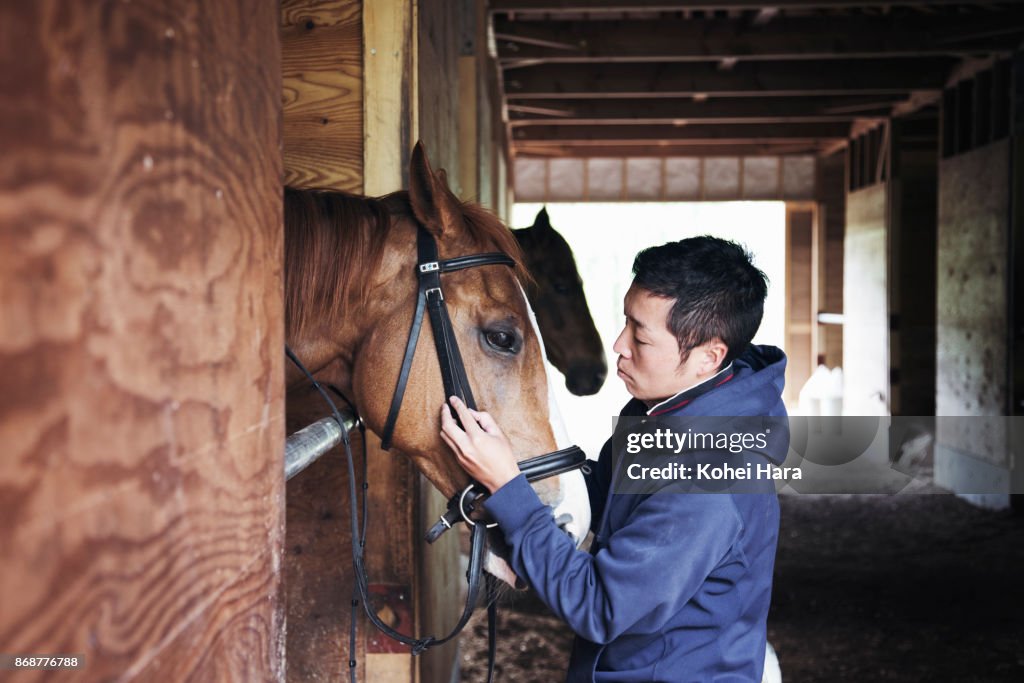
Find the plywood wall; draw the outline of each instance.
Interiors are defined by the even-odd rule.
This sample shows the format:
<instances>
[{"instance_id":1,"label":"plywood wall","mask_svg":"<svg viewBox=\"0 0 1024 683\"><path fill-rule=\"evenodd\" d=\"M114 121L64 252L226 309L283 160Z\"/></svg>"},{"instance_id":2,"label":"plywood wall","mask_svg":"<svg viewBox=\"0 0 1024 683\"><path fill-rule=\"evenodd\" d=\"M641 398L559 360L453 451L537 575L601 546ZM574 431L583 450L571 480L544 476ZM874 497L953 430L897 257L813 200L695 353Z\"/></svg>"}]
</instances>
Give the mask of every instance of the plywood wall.
<instances>
[{"instance_id":1,"label":"plywood wall","mask_svg":"<svg viewBox=\"0 0 1024 683\"><path fill-rule=\"evenodd\" d=\"M1008 394L1007 347L1008 304L1007 299L1010 176L1009 171L1009 143L1005 140L941 161L939 167L936 412L940 415L978 416L1006 414ZM995 491L1008 481L1004 476L1008 460L1005 426L999 421L957 420L954 429L943 429L941 420L936 453L936 482L957 491Z\"/></svg>"},{"instance_id":2,"label":"plywood wall","mask_svg":"<svg viewBox=\"0 0 1024 683\"><path fill-rule=\"evenodd\" d=\"M0 7L3 103L0 114L0 382L0 548L0 652L82 653L87 663L65 680L244 681L279 679L283 674L283 619L277 598L283 537L280 84L277 5L236 0L136 0L131 3L43 0ZM50 680L53 674L41 672L18 680Z\"/></svg>"}]
</instances>

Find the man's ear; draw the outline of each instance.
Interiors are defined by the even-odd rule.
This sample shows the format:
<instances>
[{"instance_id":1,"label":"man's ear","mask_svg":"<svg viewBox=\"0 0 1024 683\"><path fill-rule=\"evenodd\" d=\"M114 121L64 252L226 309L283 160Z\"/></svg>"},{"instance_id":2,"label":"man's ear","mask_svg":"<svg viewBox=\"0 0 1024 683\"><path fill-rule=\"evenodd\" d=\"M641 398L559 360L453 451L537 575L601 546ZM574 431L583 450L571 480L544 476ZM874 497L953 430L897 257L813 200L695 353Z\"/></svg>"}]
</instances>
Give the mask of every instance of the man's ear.
<instances>
[{"instance_id":1,"label":"man's ear","mask_svg":"<svg viewBox=\"0 0 1024 683\"><path fill-rule=\"evenodd\" d=\"M716 373L719 369L728 353L728 347L720 339L716 338L700 347L702 355L699 371L700 375L710 376Z\"/></svg>"}]
</instances>

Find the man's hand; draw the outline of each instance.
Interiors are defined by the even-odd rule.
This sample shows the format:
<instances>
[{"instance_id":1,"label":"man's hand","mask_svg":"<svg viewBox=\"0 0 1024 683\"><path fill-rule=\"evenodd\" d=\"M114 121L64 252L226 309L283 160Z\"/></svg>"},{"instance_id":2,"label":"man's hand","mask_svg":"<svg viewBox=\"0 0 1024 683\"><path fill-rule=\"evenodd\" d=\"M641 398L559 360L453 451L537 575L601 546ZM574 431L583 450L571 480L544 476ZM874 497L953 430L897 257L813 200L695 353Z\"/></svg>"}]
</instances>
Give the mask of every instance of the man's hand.
<instances>
[{"instance_id":1,"label":"man's hand","mask_svg":"<svg viewBox=\"0 0 1024 683\"><path fill-rule=\"evenodd\" d=\"M520 474L510 443L491 416L487 412L472 410L453 395L449 400L465 429L460 427L445 404L441 408L441 437L454 452L459 463L470 476L482 484L493 493Z\"/></svg>"}]
</instances>

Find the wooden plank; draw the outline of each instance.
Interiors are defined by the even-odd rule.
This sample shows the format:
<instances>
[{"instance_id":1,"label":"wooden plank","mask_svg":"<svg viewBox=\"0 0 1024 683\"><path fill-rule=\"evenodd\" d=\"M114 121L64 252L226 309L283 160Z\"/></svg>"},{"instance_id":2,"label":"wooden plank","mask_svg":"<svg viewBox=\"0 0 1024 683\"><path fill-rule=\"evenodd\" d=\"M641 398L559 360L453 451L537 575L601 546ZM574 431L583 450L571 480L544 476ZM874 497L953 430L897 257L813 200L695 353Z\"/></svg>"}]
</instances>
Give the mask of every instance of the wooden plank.
<instances>
[{"instance_id":1,"label":"wooden plank","mask_svg":"<svg viewBox=\"0 0 1024 683\"><path fill-rule=\"evenodd\" d=\"M321 187L357 193L362 190L362 156L363 152L362 91L361 3L356 0L334 0L330 2L314 3L309 0L290 0L282 3L281 43L284 108L284 152L286 184L297 187Z\"/></svg>"},{"instance_id":2,"label":"wooden plank","mask_svg":"<svg viewBox=\"0 0 1024 683\"><path fill-rule=\"evenodd\" d=\"M279 604L283 482L280 123L281 101L277 6L228 0L141 0L131 3L41 1L0 5L0 59L5 65L5 104L0 113L0 140L6 159L0 174L0 373L0 509L4 560L0 565L0 642L5 652L80 653L87 663L80 680L277 680L283 676L283 614ZM51 672L23 672L19 681L52 680Z\"/></svg>"},{"instance_id":3,"label":"wooden plank","mask_svg":"<svg viewBox=\"0 0 1024 683\"><path fill-rule=\"evenodd\" d=\"M853 97L710 98L698 101L693 98L622 99L574 99L548 103L547 107L535 107L512 98L509 107L511 127L556 124L560 125L629 124L638 125L688 123L773 123L850 122L859 118L882 117L888 115L894 104L902 99L900 95L876 96Z\"/></svg>"},{"instance_id":4,"label":"wooden plank","mask_svg":"<svg viewBox=\"0 0 1024 683\"><path fill-rule=\"evenodd\" d=\"M850 124L845 122L830 122L826 123L726 124L652 125L647 126L619 125L568 126L554 125L521 127L513 131L513 140L517 143L524 141L573 141L580 142L597 141L607 143L613 141L649 141L668 140L679 142L687 140L702 143L709 143L716 140L735 141L766 141L776 139L809 140L846 139L850 130Z\"/></svg>"},{"instance_id":5,"label":"wooden plank","mask_svg":"<svg viewBox=\"0 0 1024 683\"><path fill-rule=\"evenodd\" d=\"M798 141L792 142L783 140L766 143L745 142L741 143L703 144L697 141L682 141L678 144L668 141L644 143L630 142L626 144L597 142L584 144L566 143L562 141L526 141L515 143L516 158L599 157L687 156L691 157L714 156L777 156L818 154L823 148L823 144L813 141Z\"/></svg>"},{"instance_id":6,"label":"wooden plank","mask_svg":"<svg viewBox=\"0 0 1024 683\"><path fill-rule=\"evenodd\" d=\"M418 86L418 117L419 137L423 142L429 155L433 168L447 170L450 186L457 196L461 196L460 178L459 111L459 67L461 30L460 3L443 0L417 0L418 16L416 65ZM467 115L475 110L474 102Z\"/></svg>"},{"instance_id":7,"label":"wooden plank","mask_svg":"<svg viewBox=\"0 0 1024 683\"><path fill-rule=\"evenodd\" d=\"M830 60L822 63L798 61L741 62L726 72L714 64L696 63L683 66L653 63L621 64L550 64L514 69L505 74L506 95L519 99L618 98L682 97L695 95L744 96L760 97L771 96L888 94L906 94L913 90L940 90L956 60L938 58L908 60Z\"/></svg>"},{"instance_id":8,"label":"wooden plank","mask_svg":"<svg viewBox=\"0 0 1024 683\"><path fill-rule=\"evenodd\" d=\"M902 58L951 55L975 57L980 54L1011 54L1024 32L1024 14L1017 9L968 15L921 15L894 22L892 16L844 15L839 28L834 17L810 16L780 16L765 24L751 24L748 19L724 22L720 17L683 19L672 16L614 22L614 30L610 30L610 22L590 19L579 21L524 21L495 17L494 28L500 58L505 66L543 62L548 63L623 62L638 61L681 62L774 59L821 59L898 57Z\"/></svg>"},{"instance_id":9,"label":"wooden plank","mask_svg":"<svg viewBox=\"0 0 1024 683\"><path fill-rule=\"evenodd\" d=\"M809 378L815 366L813 335L815 331L816 313L813 309L814 264L813 259L814 210L813 205L802 203L788 203L786 209L786 277L785 348L787 352L786 387L785 396L788 403L795 404L800 390Z\"/></svg>"},{"instance_id":10,"label":"wooden plank","mask_svg":"<svg viewBox=\"0 0 1024 683\"><path fill-rule=\"evenodd\" d=\"M418 48L415 7L414 0L389 0L365 3L363 23L364 75L363 89L365 142L363 151L364 193L372 196L381 195L407 186L408 162L412 147L419 138L418 111L418 78L415 63Z\"/></svg>"},{"instance_id":11,"label":"wooden plank","mask_svg":"<svg viewBox=\"0 0 1024 683\"><path fill-rule=\"evenodd\" d=\"M458 65L458 96L459 178L459 196L464 199L478 200L480 196L478 173L479 169L479 149L478 116L477 105L478 99L477 56L459 56Z\"/></svg>"},{"instance_id":12,"label":"wooden plank","mask_svg":"<svg viewBox=\"0 0 1024 683\"><path fill-rule=\"evenodd\" d=\"M421 106L420 83L423 73L419 60L422 16L415 0L390 0L364 3L364 60L367 65L363 87L367 134L364 152L365 192L370 195L386 194L408 185L408 162L412 147L421 136ZM375 548L367 554L367 568L371 575L371 582L405 586L411 591L415 580L413 528L418 502L418 477L411 463L403 457L381 451L376 435L368 434L368 475L373 483L370 490L371 529L389 529L388 534L374 534ZM365 680L412 681L416 674L411 655L407 654L366 654L365 659ZM367 631L373 628L363 619L365 638L381 638L385 636Z\"/></svg>"}]
</instances>

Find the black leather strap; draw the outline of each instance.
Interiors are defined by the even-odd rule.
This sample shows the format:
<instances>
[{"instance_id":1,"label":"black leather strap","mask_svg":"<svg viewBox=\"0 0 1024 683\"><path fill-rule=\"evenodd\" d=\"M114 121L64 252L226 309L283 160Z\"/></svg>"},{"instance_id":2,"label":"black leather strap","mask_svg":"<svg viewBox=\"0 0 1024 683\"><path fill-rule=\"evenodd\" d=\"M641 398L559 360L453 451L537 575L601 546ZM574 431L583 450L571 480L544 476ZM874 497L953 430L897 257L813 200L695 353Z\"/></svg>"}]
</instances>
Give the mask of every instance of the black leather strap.
<instances>
[{"instance_id":1,"label":"black leather strap","mask_svg":"<svg viewBox=\"0 0 1024 683\"><path fill-rule=\"evenodd\" d=\"M500 252L491 252L487 253L456 257L439 263L441 272L450 272L478 266L489 265L506 265L514 268L515 262L512 258L505 254Z\"/></svg>"},{"instance_id":2,"label":"black leather strap","mask_svg":"<svg viewBox=\"0 0 1024 683\"><path fill-rule=\"evenodd\" d=\"M526 477L527 481L532 482L558 475L580 468L586 463L586 455L578 446L574 445L560 450L518 462L519 469ZM426 533L425 540L429 543L433 543L446 531L464 519L459 509L460 501L464 502L467 514L474 512L480 499L486 495L486 491L480 484L475 484L464 500L461 491L449 499L446 511Z\"/></svg>"},{"instance_id":3,"label":"black leather strap","mask_svg":"<svg viewBox=\"0 0 1024 683\"><path fill-rule=\"evenodd\" d=\"M386 451L390 449L392 438L407 384L422 324L426 298L418 294L412 323L397 383L383 431L381 447Z\"/></svg>"},{"instance_id":4,"label":"black leather strap","mask_svg":"<svg viewBox=\"0 0 1024 683\"><path fill-rule=\"evenodd\" d=\"M586 454L577 446L573 445L564 449L525 460L518 463L521 472L526 476L527 480L531 482L565 473L581 467L586 461Z\"/></svg>"},{"instance_id":5,"label":"black leather strap","mask_svg":"<svg viewBox=\"0 0 1024 683\"><path fill-rule=\"evenodd\" d=\"M440 274L479 266L492 265L515 266L514 260L504 253L494 252L456 257L443 261L439 260L436 240L421 226L417 227L417 255L416 274L418 283L416 306L402 363L382 435L381 449L389 451L422 327L424 309L429 312L436 351L440 366L445 394L443 401L454 394L471 408L476 408L474 399L445 302L440 278Z\"/></svg>"}]
</instances>

